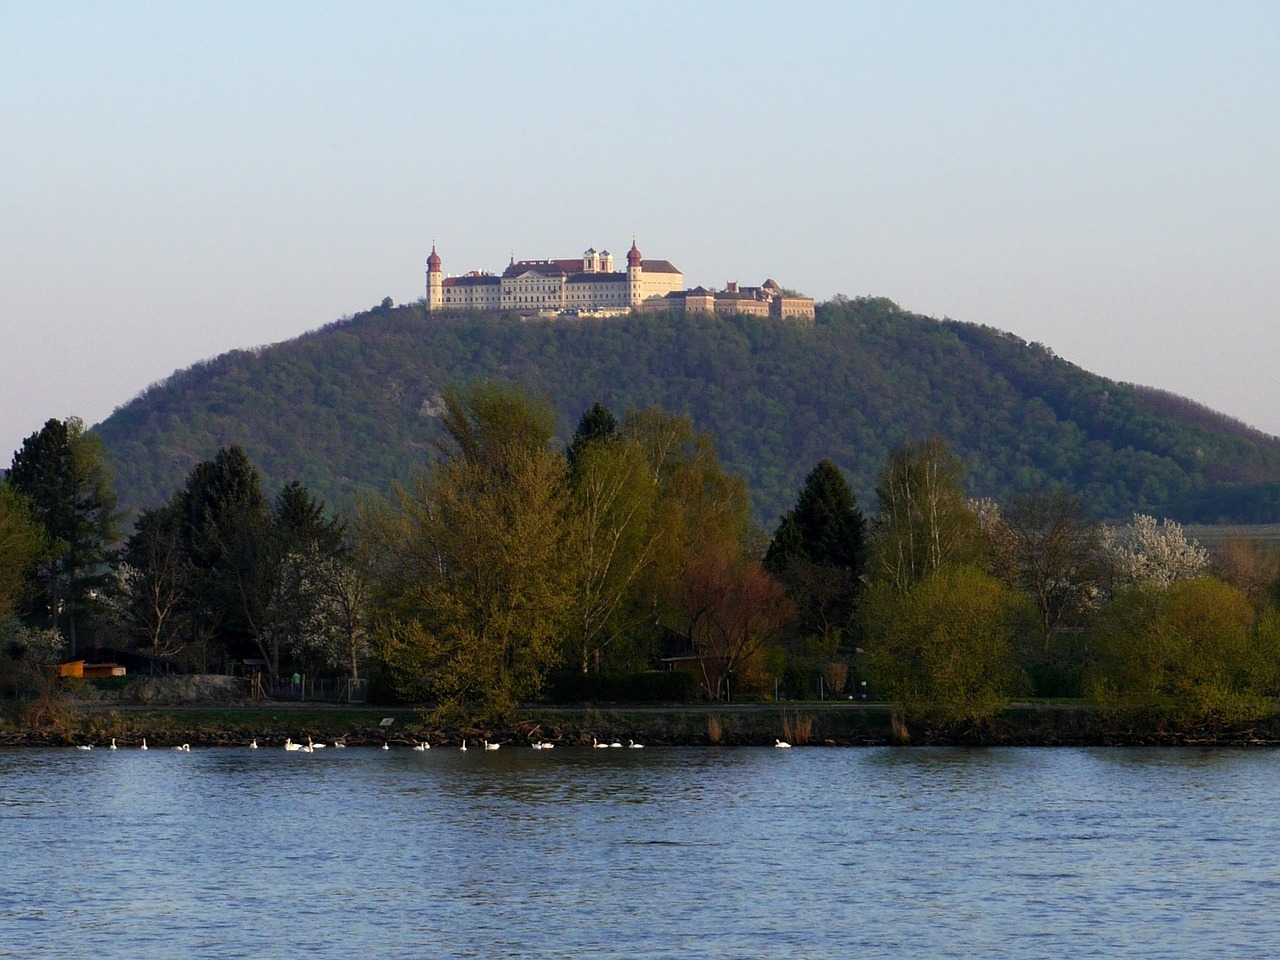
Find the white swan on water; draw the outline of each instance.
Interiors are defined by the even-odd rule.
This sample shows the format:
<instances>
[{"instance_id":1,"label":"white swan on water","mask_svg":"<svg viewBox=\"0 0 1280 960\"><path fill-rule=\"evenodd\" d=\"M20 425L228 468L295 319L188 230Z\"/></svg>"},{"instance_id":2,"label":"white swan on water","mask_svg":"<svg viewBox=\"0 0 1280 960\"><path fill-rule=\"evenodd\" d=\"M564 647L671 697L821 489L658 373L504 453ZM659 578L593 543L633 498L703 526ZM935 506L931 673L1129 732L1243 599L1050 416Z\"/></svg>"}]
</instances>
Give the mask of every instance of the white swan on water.
<instances>
[{"instance_id":1,"label":"white swan on water","mask_svg":"<svg viewBox=\"0 0 1280 960\"><path fill-rule=\"evenodd\" d=\"M76 749L84 751L88 751L92 750L92 745L77 745Z\"/></svg>"},{"instance_id":2,"label":"white swan on water","mask_svg":"<svg viewBox=\"0 0 1280 960\"><path fill-rule=\"evenodd\" d=\"M464 738L461 745L460 750L462 752L467 752L466 739Z\"/></svg>"},{"instance_id":3,"label":"white swan on water","mask_svg":"<svg viewBox=\"0 0 1280 960\"><path fill-rule=\"evenodd\" d=\"M500 744L496 743L490 743L487 739L483 741L485 751L494 751L499 750Z\"/></svg>"},{"instance_id":4,"label":"white swan on water","mask_svg":"<svg viewBox=\"0 0 1280 960\"><path fill-rule=\"evenodd\" d=\"M118 749L116 742L116 738L112 737L109 749L114 751Z\"/></svg>"},{"instance_id":5,"label":"white swan on water","mask_svg":"<svg viewBox=\"0 0 1280 960\"><path fill-rule=\"evenodd\" d=\"M249 745L249 749L259 749L259 747L255 738L254 737Z\"/></svg>"},{"instance_id":6,"label":"white swan on water","mask_svg":"<svg viewBox=\"0 0 1280 960\"><path fill-rule=\"evenodd\" d=\"M425 741L421 741L411 749L418 752L424 752L430 749L430 745Z\"/></svg>"},{"instance_id":7,"label":"white swan on water","mask_svg":"<svg viewBox=\"0 0 1280 960\"><path fill-rule=\"evenodd\" d=\"M644 745L639 743L637 743L633 740L628 740L628 747L631 749L643 749Z\"/></svg>"},{"instance_id":8,"label":"white swan on water","mask_svg":"<svg viewBox=\"0 0 1280 960\"><path fill-rule=\"evenodd\" d=\"M300 751L304 750L304 745L292 742L291 738L286 738L284 749L287 751Z\"/></svg>"},{"instance_id":9,"label":"white swan on water","mask_svg":"<svg viewBox=\"0 0 1280 960\"><path fill-rule=\"evenodd\" d=\"M610 745L603 743L599 742L593 735L593 748L598 749L608 749Z\"/></svg>"},{"instance_id":10,"label":"white swan on water","mask_svg":"<svg viewBox=\"0 0 1280 960\"><path fill-rule=\"evenodd\" d=\"M786 749L791 748L792 745L788 742L783 741L779 739L775 739L775 748L781 748Z\"/></svg>"},{"instance_id":11,"label":"white swan on water","mask_svg":"<svg viewBox=\"0 0 1280 960\"><path fill-rule=\"evenodd\" d=\"M191 748L189 744L184 743L183 745L173 747L173 750L187 753L191 752Z\"/></svg>"},{"instance_id":12,"label":"white swan on water","mask_svg":"<svg viewBox=\"0 0 1280 960\"><path fill-rule=\"evenodd\" d=\"M385 750L389 750L389 744L385 740L382 749Z\"/></svg>"},{"instance_id":13,"label":"white swan on water","mask_svg":"<svg viewBox=\"0 0 1280 960\"><path fill-rule=\"evenodd\" d=\"M146 742L146 738L144 737L141 744L140 749L144 751L149 749Z\"/></svg>"}]
</instances>

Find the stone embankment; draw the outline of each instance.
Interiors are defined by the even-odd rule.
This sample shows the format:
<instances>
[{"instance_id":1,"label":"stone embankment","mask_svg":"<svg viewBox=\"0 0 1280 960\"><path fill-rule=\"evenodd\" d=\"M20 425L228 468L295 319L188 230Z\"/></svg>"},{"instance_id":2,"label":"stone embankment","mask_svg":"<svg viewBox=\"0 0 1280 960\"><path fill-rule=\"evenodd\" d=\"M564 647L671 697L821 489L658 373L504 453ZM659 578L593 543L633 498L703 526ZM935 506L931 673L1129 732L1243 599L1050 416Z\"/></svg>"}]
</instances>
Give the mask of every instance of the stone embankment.
<instances>
[{"instance_id":1,"label":"stone embankment","mask_svg":"<svg viewBox=\"0 0 1280 960\"><path fill-rule=\"evenodd\" d=\"M63 746L71 744L108 744L113 736L121 746L151 745L236 746L255 740L262 746L278 746L286 740L328 742L341 739L349 746L408 746L424 741L440 747L488 740L521 747L540 741L567 747L591 747L593 741L652 746L727 746L772 745L778 738L799 746L1249 746L1280 745L1280 716L1247 726L1228 728L1177 728L1158 722L1120 722L1080 703L1018 704L985 724L943 727L921 722L901 723L888 705L847 703L536 707L525 708L511 723L489 726L432 724L425 710L404 707L350 706L244 701L235 686L182 678L180 684L141 689L134 701L65 699L30 704L0 720L0 746Z\"/></svg>"}]
</instances>

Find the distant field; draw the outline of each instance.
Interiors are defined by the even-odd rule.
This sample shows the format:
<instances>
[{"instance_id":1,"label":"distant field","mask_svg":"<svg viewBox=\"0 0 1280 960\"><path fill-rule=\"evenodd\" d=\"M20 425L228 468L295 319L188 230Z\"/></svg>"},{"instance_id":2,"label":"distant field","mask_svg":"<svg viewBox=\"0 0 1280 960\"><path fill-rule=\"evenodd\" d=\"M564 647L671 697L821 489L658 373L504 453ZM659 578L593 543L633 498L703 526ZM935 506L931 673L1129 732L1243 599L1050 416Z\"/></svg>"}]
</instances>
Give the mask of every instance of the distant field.
<instances>
[{"instance_id":1,"label":"distant field","mask_svg":"<svg viewBox=\"0 0 1280 960\"><path fill-rule=\"evenodd\" d=\"M1274 544L1280 547L1280 524L1227 525L1184 525L1184 531L1188 537L1192 537L1208 548L1212 548L1231 538L1252 539Z\"/></svg>"}]
</instances>

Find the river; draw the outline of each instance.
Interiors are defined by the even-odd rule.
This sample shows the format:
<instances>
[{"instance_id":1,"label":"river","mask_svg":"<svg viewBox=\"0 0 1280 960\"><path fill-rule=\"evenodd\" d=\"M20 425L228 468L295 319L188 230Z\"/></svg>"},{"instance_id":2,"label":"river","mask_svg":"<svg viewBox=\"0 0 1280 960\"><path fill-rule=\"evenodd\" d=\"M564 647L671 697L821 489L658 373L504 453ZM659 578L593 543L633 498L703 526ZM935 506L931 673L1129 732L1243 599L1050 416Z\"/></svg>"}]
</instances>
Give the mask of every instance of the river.
<instances>
[{"instance_id":1,"label":"river","mask_svg":"<svg viewBox=\"0 0 1280 960\"><path fill-rule=\"evenodd\" d=\"M621 958L1263 957L1276 954L1280 930L1279 755L1272 750L875 748L843 749L694 748L537 751L509 746L499 751L327 749L308 754L262 749L0 750L0 958L274 957Z\"/></svg>"}]
</instances>

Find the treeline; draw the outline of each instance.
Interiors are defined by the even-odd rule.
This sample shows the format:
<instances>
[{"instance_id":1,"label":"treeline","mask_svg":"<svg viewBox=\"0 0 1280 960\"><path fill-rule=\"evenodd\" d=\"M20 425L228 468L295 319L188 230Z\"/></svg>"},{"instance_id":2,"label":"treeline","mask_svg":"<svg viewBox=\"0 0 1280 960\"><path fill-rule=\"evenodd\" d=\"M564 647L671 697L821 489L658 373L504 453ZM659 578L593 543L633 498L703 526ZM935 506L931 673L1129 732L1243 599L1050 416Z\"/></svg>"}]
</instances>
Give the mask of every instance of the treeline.
<instances>
[{"instance_id":1,"label":"treeline","mask_svg":"<svg viewBox=\"0 0 1280 960\"><path fill-rule=\"evenodd\" d=\"M23 444L0 490L0 618L4 618L4 674L13 692L40 675L40 666L90 644L135 649L198 671L220 671L251 659L274 681L293 672L379 680L403 700L434 703L439 716L496 719L553 688L614 696L673 694L653 671L664 661L692 670L705 696L717 699L838 696L888 698L905 718L979 725L1014 697L1090 697L1109 712L1147 714L1181 724L1234 723L1268 712L1280 678L1280 554L1255 542L1228 542L1214 562L1174 524L1139 515L1119 529L1098 524L1081 495L1050 486L997 501L966 496L964 464L940 438L911 441L892 449L876 475L874 514L865 515L843 470L820 459L771 531L752 523L747 485L722 464L715 440L686 417L652 406L617 418L605 405L592 404L567 443L555 440L556 412L548 399L510 385L484 382L440 396L440 439L412 476L340 517L295 479L270 496L245 450L232 446L197 464L164 503L140 513L129 537L119 544L115 496L100 442L76 421L50 421Z\"/></svg>"},{"instance_id":2,"label":"treeline","mask_svg":"<svg viewBox=\"0 0 1280 960\"><path fill-rule=\"evenodd\" d=\"M446 384L504 378L550 397L557 414L553 435L565 444L583 410L598 400L616 410L666 408L714 431L725 468L747 480L756 521L769 524L789 506L807 471L824 457L839 466L862 502L872 502L879 469L896 445L914 437L939 435L969 466L969 492L1002 501L1050 485L1078 491L1100 517L1122 518L1138 511L1200 522L1280 520L1280 442L1188 404L1090 374L1040 346L990 328L917 316L882 298L838 299L820 306L812 327L747 317L625 316L602 321L527 321L499 315L427 316L417 306L374 310L278 345L230 353L196 365L148 389L97 427L114 469L122 504L135 510L162 502L196 464L233 443L242 445L272 488L297 478L328 503L349 511L363 494L383 492L392 480L408 481L416 464L441 435L442 391Z\"/></svg>"}]
</instances>

